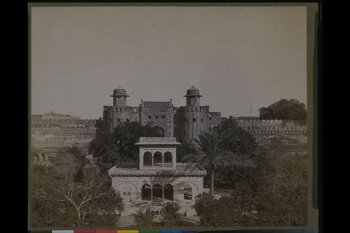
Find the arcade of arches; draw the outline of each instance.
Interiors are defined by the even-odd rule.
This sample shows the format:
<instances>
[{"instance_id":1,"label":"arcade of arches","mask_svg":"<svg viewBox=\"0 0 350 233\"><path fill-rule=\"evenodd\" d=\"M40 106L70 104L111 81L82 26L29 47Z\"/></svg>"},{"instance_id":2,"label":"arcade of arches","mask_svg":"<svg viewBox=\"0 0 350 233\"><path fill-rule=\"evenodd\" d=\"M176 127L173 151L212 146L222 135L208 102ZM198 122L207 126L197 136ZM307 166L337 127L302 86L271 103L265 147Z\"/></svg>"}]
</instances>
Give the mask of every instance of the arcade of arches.
<instances>
[{"instance_id":1,"label":"arcade of arches","mask_svg":"<svg viewBox=\"0 0 350 233\"><path fill-rule=\"evenodd\" d=\"M172 185L171 184L167 184L163 186L157 183L152 186L146 183L146 184L143 185L142 188L141 192L142 200L155 201L160 201L167 200L171 201L174 200L174 189Z\"/></svg>"},{"instance_id":2,"label":"arcade of arches","mask_svg":"<svg viewBox=\"0 0 350 233\"><path fill-rule=\"evenodd\" d=\"M163 154L162 153L158 151L153 154L153 158L152 155L152 153L148 151L146 151L143 156L143 166L159 166L172 167L173 165L173 158L172 153L168 151Z\"/></svg>"}]
</instances>

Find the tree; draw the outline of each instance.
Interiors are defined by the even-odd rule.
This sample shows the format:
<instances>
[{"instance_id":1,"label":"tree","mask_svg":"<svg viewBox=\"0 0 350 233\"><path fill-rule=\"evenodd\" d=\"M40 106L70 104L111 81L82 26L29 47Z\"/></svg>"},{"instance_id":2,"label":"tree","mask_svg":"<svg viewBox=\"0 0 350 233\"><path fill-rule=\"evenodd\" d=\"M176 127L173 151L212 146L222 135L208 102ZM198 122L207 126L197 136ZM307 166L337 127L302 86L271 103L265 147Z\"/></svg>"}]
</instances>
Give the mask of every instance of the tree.
<instances>
[{"instance_id":1,"label":"tree","mask_svg":"<svg viewBox=\"0 0 350 233\"><path fill-rule=\"evenodd\" d=\"M195 203L194 207L197 213L200 218L200 222L202 226L250 226L254 225L254 221L255 219L252 215L252 207L249 201L246 197L240 195L228 197L224 196L216 200L211 194L203 193L198 196Z\"/></svg>"},{"instance_id":2,"label":"tree","mask_svg":"<svg viewBox=\"0 0 350 233\"><path fill-rule=\"evenodd\" d=\"M148 208L144 211L143 212L140 208L134 215L133 213L134 221L135 226L140 227L150 227L155 226L155 224L154 220L155 214L150 211L150 208Z\"/></svg>"},{"instance_id":3,"label":"tree","mask_svg":"<svg viewBox=\"0 0 350 233\"><path fill-rule=\"evenodd\" d=\"M192 154L196 153L196 149L193 144L184 142L177 146L176 153L177 162L181 162L186 154Z\"/></svg>"},{"instance_id":4,"label":"tree","mask_svg":"<svg viewBox=\"0 0 350 233\"><path fill-rule=\"evenodd\" d=\"M161 211L161 217L162 217L161 221L163 224L163 225L168 227L171 226L176 226L181 225L181 216L179 212L180 208L179 204L176 202L167 202L163 207Z\"/></svg>"},{"instance_id":5,"label":"tree","mask_svg":"<svg viewBox=\"0 0 350 233\"><path fill-rule=\"evenodd\" d=\"M102 173L107 173L108 169L116 165L118 166L122 164L127 165L127 164L132 165L138 161L138 147L134 144L138 142L140 137L156 137L161 136L159 130L155 127L148 125L142 126L137 122L133 122L127 121L124 123L122 123L117 126L112 134L110 133L105 133L101 135L97 135L92 141L89 146L89 153L91 153L96 160L96 162L100 169Z\"/></svg>"},{"instance_id":6,"label":"tree","mask_svg":"<svg viewBox=\"0 0 350 233\"><path fill-rule=\"evenodd\" d=\"M305 104L295 99L282 99L267 107L263 107L259 109L260 117L260 119L271 119L278 120L291 121L295 121L299 124L304 125L306 124L307 117L307 113L306 109Z\"/></svg>"},{"instance_id":7,"label":"tree","mask_svg":"<svg viewBox=\"0 0 350 233\"><path fill-rule=\"evenodd\" d=\"M231 116L227 119L225 119L214 129L217 134L221 137L225 139L225 150L230 151L237 154L242 155L252 154L256 151L257 147L254 137L251 135L246 131L240 127L238 125L235 119Z\"/></svg>"},{"instance_id":8,"label":"tree","mask_svg":"<svg viewBox=\"0 0 350 233\"><path fill-rule=\"evenodd\" d=\"M206 168L209 172L210 176L210 193L214 193L215 171L218 166L224 166L224 165L236 163L236 164L241 163L241 160L235 155L231 152L225 150L227 147L226 142L227 144L227 139L219 136L217 133L204 133L203 135L199 135L199 137L194 139L195 144L196 142L197 149L195 154L188 154L183 157L183 161L190 162L195 162L200 164Z\"/></svg>"},{"instance_id":9,"label":"tree","mask_svg":"<svg viewBox=\"0 0 350 233\"><path fill-rule=\"evenodd\" d=\"M293 156L284 155L280 152L272 153L266 150L257 161L257 167L248 169L246 168L238 167L231 173L232 185L232 192L230 197L224 196L216 200L212 195L204 193L197 197L194 207L198 215L203 226L237 226L241 227L246 226L301 226L306 224L307 210L307 182L306 157L299 155L297 157Z\"/></svg>"},{"instance_id":10,"label":"tree","mask_svg":"<svg viewBox=\"0 0 350 233\"><path fill-rule=\"evenodd\" d=\"M265 164L265 166L261 168L260 175L261 178L259 184L257 192L259 193L256 200L259 219L258 225L283 226L289 225L292 226L306 225L307 207L307 155L295 155L293 156L281 153L278 148L269 148L265 156L261 158L261 162Z\"/></svg>"},{"instance_id":11,"label":"tree","mask_svg":"<svg viewBox=\"0 0 350 233\"><path fill-rule=\"evenodd\" d=\"M216 226L250 226L254 225L259 226L301 226L306 224L307 210L307 171L306 167L307 163L305 154L291 155L282 151L278 146L272 147L259 150L255 159L256 167L249 167L235 166L227 167L225 175L227 180L230 180L230 185L232 189L231 196L215 199L212 195L204 193L197 197L194 207L201 221L201 225Z\"/></svg>"},{"instance_id":12,"label":"tree","mask_svg":"<svg viewBox=\"0 0 350 233\"><path fill-rule=\"evenodd\" d=\"M53 166L48 168L33 167L33 174L32 197L33 203L32 207L33 217L33 226L42 227L56 226L67 227L76 227L89 226L93 227L100 226L114 226L118 218L116 211L122 211L123 207L121 198L111 186L110 177L100 175L96 167L94 167L79 154L75 148L59 155L53 159ZM48 213L49 219L44 215Z\"/></svg>"}]
</instances>

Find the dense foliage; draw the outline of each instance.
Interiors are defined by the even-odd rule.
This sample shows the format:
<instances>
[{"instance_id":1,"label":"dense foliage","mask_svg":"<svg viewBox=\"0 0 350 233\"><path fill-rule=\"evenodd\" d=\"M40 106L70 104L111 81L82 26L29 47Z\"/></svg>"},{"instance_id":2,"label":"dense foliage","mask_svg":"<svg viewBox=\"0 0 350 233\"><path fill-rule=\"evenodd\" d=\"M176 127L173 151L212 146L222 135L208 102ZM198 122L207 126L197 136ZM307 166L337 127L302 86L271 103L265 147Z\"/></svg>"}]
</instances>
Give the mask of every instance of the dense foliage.
<instances>
[{"instance_id":1,"label":"dense foliage","mask_svg":"<svg viewBox=\"0 0 350 233\"><path fill-rule=\"evenodd\" d=\"M246 131L240 127L238 125L235 119L231 116L229 118L225 119L214 129L217 134L222 138L225 139L225 143L224 148L226 151L230 151L236 154L241 155L246 155L254 153L257 147L256 144L254 137L251 135Z\"/></svg>"},{"instance_id":2,"label":"dense foliage","mask_svg":"<svg viewBox=\"0 0 350 233\"><path fill-rule=\"evenodd\" d=\"M169 227L173 226L177 226L182 225L181 216L180 212L179 214L180 207L178 203L176 202L169 202L165 204L164 205L161 211L161 219L162 225Z\"/></svg>"},{"instance_id":3,"label":"dense foliage","mask_svg":"<svg viewBox=\"0 0 350 233\"><path fill-rule=\"evenodd\" d=\"M52 166L46 167L39 165L33 165L32 169L31 178L32 183L31 188L31 221L33 227L114 227L118 219L117 211L123 211L122 198L116 194L111 185L109 177L99 174L98 170L83 157L77 149L72 149L62 153L52 159Z\"/></svg>"},{"instance_id":4,"label":"dense foliage","mask_svg":"<svg viewBox=\"0 0 350 233\"><path fill-rule=\"evenodd\" d=\"M92 154L95 159L97 164L102 172L106 173L108 169L116 165L121 165L126 166L131 164L137 163L138 159L138 146L134 144L138 142L140 137L154 137L161 136L159 130L155 127L151 127L150 125L142 126L138 122L134 122L126 121L127 122L118 125L112 134L108 133L98 134L95 139L92 140L89 147L89 153Z\"/></svg>"},{"instance_id":5,"label":"dense foliage","mask_svg":"<svg viewBox=\"0 0 350 233\"><path fill-rule=\"evenodd\" d=\"M267 107L263 107L259 109L260 117L260 119L274 119L289 120L296 121L297 123L305 125L306 124L307 116L307 112L305 104L294 99L286 100L288 99L282 99Z\"/></svg>"},{"instance_id":6,"label":"dense foliage","mask_svg":"<svg viewBox=\"0 0 350 233\"><path fill-rule=\"evenodd\" d=\"M157 225L155 221L154 222L155 214L151 212L150 208L148 208L144 211L143 212L140 208L134 215L133 213L134 221L134 225L138 227L152 227Z\"/></svg>"},{"instance_id":7,"label":"dense foliage","mask_svg":"<svg viewBox=\"0 0 350 233\"><path fill-rule=\"evenodd\" d=\"M210 226L301 226L306 224L307 208L307 184L306 155L288 155L271 149L268 151L261 151L256 159L257 167L246 168L237 166L227 170L226 178L230 177L231 196L226 196L216 199L211 194L203 194L197 197L194 208L200 217L201 225Z\"/></svg>"},{"instance_id":8,"label":"dense foliage","mask_svg":"<svg viewBox=\"0 0 350 233\"><path fill-rule=\"evenodd\" d=\"M209 176L205 178L210 180L210 192L214 193L216 172L219 167L222 168L229 165L238 165L247 166L247 162L253 166L251 157L252 157L257 147L254 138L248 133L239 127L237 123L233 117L223 120L220 125L215 128L213 132L205 133L194 139L194 144L191 148L190 146L182 148L187 150L185 155L183 155L182 160L186 162L195 162L201 164L205 169L206 167Z\"/></svg>"}]
</instances>

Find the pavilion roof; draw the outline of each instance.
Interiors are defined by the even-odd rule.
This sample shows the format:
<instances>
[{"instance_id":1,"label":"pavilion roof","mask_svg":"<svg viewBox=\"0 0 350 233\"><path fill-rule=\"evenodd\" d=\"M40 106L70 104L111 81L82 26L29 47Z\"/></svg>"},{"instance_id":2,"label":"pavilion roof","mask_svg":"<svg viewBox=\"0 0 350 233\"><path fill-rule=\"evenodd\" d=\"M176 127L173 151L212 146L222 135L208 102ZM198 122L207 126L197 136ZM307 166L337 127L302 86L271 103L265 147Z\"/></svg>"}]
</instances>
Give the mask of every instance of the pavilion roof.
<instances>
[{"instance_id":1,"label":"pavilion roof","mask_svg":"<svg viewBox=\"0 0 350 233\"><path fill-rule=\"evenodd\" d=\"M155 177L160 176L158 177L167 176L175 176L179 177L184 176L205 176L207 173L205 169L200 165L196 163L176 163L176 169L166 168L167 169L161 168L149 169L129 168L115 167L117 166L112 167L109 171L108 174L113 177L114 176L153 176Z\"/></svg>"}]
</instances>

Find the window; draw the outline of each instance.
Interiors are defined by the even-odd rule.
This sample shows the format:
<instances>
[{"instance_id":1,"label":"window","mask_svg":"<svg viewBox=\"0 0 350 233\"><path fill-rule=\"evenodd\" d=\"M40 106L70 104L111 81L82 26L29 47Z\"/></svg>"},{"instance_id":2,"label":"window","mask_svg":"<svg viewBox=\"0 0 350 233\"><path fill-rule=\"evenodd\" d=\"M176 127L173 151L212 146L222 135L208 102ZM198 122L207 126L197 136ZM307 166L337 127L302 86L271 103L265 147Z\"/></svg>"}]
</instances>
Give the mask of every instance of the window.
<instances>
[{"instance_id":1,"label":"window","mask_svg":"<svg viewBox=\"0 0 350 233\"><path fill-rule=\"evenodd\" d=\"M158 119L158 116L156 114L155 119Z\"/></svg>"},{"instance_id":2,"label":"window","mask_svg":"<svg viewBox=\"0 0 350 233\"><path fill-rule=\"evenodd\" d=\"M150 120L152 118L150 114L148 117Z\"/></svg>"},{"instance_id":3,"label":"window","mask_svg":"<svg viewBox=\"0 0 350 233\"><path fill-rule=\"evenodd\" d=\"M192 187L188 186L184 188L184 200L192 200Z\"/></svg>"},{"instance_id":4,"label":"window","mask_svg":"<svg viewBox=\"0 0 350 233\"><path fill-rule=\"evenodd\" d=\"M172 163L172 154L169 152L165 152L164 155L164 166L170 166L170 168L173 164Z\"/></svg>"},{"instance_id":5,"label":"window","mask_svg":"<svg viewBox=\"0 0 350 233\"><path fill-rule=\"evenodd\" d=\"M201 118L201 122L203 123L203 118Z\"/></svg>"},{"instance_id":6,"label":"window","mask_svg":"<svg viewBox=\"0 0 350 233\"><path fill-rule=\"evenodd\" d=\"M165 115L160 116L163 118L161 119L165 119Z\"/></svg>"},{"instance_id":7,"label":"window","mask_svg":"<svg viewBox=\"0 0 350 233\"><path fill-rule=\"evenodd\" d=\"M143 166L152 166L152 154L149 152L145 152L144 155L143 162Z\"/></svg>"},{"instance_id":8,"label":"window","mask_svg":"<svg viewBox=\"0 0 350 233\"><path fill-rule=\"evenodd\" d=\"M196 122L196 118L193 118L193 122Z\"/></svg>"},{"instance_id":9,"label":"window","mask_svg":"<svg viewBox=\"0 0 350 233\"><path fill-rule=\"evenodd\" d=\"M120 118L117 118L117 122L120 122Z\"/></svg>"},{"instance_id":10,"label":"window","mask_svg":"<svg viewBox=\"0 0 350 233\"><path fill-rule=\"evenodd\" d=\"M128 196L132 195L131 194L131 192L128 192Z\"/></svg>"},{"instance_id":11,"label":"window","mask_svg":"<svg viewBox=\"0 0 350 233\"><path fill-rule=\"evenodd\" d=\"M154 156L154 166L161 166L162 164L162 156L161 151L160 153L159 151L155 153Z\"/></svg>"}]
</instances>

